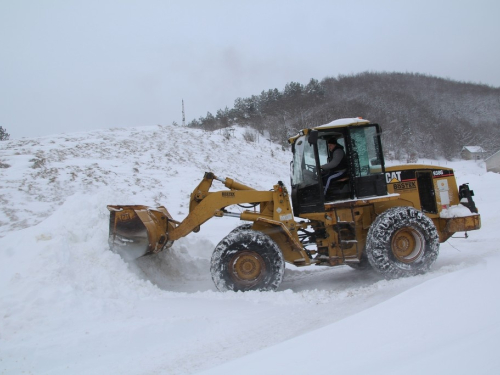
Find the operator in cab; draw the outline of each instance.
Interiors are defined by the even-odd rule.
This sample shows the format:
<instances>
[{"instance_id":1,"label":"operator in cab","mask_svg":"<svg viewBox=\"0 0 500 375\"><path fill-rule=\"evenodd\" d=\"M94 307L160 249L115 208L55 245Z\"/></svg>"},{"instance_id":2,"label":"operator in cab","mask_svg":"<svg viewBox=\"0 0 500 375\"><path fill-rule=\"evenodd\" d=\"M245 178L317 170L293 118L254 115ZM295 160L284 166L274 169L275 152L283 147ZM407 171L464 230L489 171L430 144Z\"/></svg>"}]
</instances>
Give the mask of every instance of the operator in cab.
<instances>
[{"instance_id":1,"label":"operator in cab","mask_svg":"<svg viewBox=\"0 0 500 375\"><path fill-rule=\"evenodd\" d=\"M335 181L345 177L348 168L348 164L345 155L344 149L342 145L340 145L335 137L333 137L328 140L328 154L327 163L321 166L324 190L325 195L329 186Z\"/></svg>"}]
</instances>

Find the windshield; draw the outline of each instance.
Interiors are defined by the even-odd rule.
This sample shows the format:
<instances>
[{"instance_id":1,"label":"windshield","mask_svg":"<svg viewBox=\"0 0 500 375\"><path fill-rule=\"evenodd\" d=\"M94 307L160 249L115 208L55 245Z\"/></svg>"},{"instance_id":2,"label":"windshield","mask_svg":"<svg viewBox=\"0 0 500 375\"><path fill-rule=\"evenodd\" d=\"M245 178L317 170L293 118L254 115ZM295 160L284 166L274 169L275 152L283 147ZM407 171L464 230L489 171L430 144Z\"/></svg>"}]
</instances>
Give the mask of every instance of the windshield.
<instances>
[{"instance_id":1,"label":"windshield","mask_svg":"<svg viewBox=\"0 0 500 375\"><path fill-rule=\"evenodd\" d=\"M354 176L361 177L381 173L382 169L381 160L379 138L377 136L377 130L375 126L369 126L367 127L351 128L350 135L351 133L351 140L353 156Z\"/></svg>"}]
</instances>

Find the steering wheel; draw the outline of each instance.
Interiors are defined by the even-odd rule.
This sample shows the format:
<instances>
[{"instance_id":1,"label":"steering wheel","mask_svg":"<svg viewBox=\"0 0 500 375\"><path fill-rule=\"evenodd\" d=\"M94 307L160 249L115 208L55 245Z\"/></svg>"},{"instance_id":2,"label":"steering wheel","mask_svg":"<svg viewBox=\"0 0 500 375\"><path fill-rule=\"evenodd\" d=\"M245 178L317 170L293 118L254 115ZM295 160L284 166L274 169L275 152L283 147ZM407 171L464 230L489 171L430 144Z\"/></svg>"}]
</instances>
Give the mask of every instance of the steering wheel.
<instances>
[{"instance_id":1,"label":"steering wheel","mask_svg":"<svg viewBox=\"0 0 500 375\"><path fill-rule=\"evenodd\" d=\"M317 170L315 165L307 164L305 165L306 169L310 174L309 178L310 178L315 181L318 179L318 174L317 176L316 170Z\"/></svg>"},{"instance_id":2,"label":"steering wheel","mask_svg":"<svg viewBox=\"0 0 500 375\"><path fill-rule=\"evenodd\" d=\"M307 164L306 165L306 169L311 172L316 173L316 167L315 165Z\"/></svg>"}]
</instances>

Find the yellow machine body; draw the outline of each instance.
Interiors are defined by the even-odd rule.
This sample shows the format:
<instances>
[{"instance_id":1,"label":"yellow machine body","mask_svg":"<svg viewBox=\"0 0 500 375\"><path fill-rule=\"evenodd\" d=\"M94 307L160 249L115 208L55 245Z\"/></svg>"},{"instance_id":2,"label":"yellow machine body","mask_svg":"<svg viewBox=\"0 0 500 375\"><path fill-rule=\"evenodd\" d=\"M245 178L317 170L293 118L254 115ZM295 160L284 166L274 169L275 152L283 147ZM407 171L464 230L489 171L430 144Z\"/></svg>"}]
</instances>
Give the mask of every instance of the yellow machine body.
<instances>
[{"instance_id":1,"label":"yellow machine body","mask_svg":"<svg viewBox=\"0 0 500 375\"><path fill-rule=\"evenodd\" d=\"M265 276L271 273L283 273L283 267L274 269L281 259L296 266L319 265L328 266L347 265L359 269L389 261L396 267L388 277L412 275L429 268L437 255L438 242L444 242L455 233L480 229L480 216L471 197L474 193L465 185L457 187L454 171L450 168L417 164L385 167L380 140L380 128L366 120L346 119L311 129L305 129L290 139L294 155L291 194L281 181L269 191L259 191L230 178L221 179L208 171L191 195L188 216L182 221L174 220L165 207L148 207L140 205L109 205L110 217L110 245L127 259L154 254L171 247L174 241L191 233L199 231L202 224L214 217L232 216L246 222L243 235L229 234L217 247L212 263L219 264L211 272L219 290L274 290L281 280L280 276L264 285ZM325 191L318 172L326 139L336 136L346 146L346 155L350 163L350 176L338 190L342 194L333 199L329 192ZM421 270L411 268L424 258L429 251L434 252L433 257ZM259 244L267 243L269 247L280 253L273 258L259 250ZM239 212L230 212L230 206L249 203L254 208ZM214 179L222 182L226 190L210 191ZM392 232L390 226L398 226L399 216L407 223ZM237 242L240 237L256 243L248 245ZM452 214L457 207L467 208L459 215ZM255 241L247 233L254 233Z\"/></svg>"}]
</instances>

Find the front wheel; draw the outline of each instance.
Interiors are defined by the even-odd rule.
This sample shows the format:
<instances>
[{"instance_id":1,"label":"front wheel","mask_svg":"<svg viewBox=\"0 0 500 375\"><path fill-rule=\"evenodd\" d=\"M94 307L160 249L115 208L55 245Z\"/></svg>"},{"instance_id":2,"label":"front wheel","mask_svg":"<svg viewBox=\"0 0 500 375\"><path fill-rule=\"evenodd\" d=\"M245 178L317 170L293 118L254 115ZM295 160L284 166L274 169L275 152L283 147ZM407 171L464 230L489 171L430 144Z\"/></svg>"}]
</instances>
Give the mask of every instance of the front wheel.
<instances>
[{"instance_id":1,"label":"front wheel","mask_svg":"<svg viewBox=\"0 0 500 375\"><path fill-rule=\"evenodd\" d=\"M273 240L268 236L260 232L252 230L241 230L229 234L218 244L214 250L211 261L211 275L216 287L220 291L247 291L252 290L269 291L273 291L277 289L282 281L285 265L283 256L279 248Z\"/></svg>"},{"instance_id":2,"label":"front wheel","mask_svg":"<svg viewBox=\"0 0 500 375\"><path fill-rule=\"evenodd\" d=\"M252 223L244 223L233 229L230 233L242 232L240 231L242 231L251 229L252 225Z\"/></svg>"},{"instance_id":3,"label":"front wheel","mask_svg":"<svg viewBox=\"0 0 500 375\"><path fill-rule=\"evenodd\" d=\"M412 207L395 207L389 209L378 216L371 226L367 236L366 249L368 260L372 267L389 279L412 276L424 273L428 271L437 258L439 251L439 237L434 223L422 212Z\"/></svg>"}]
</instances>

